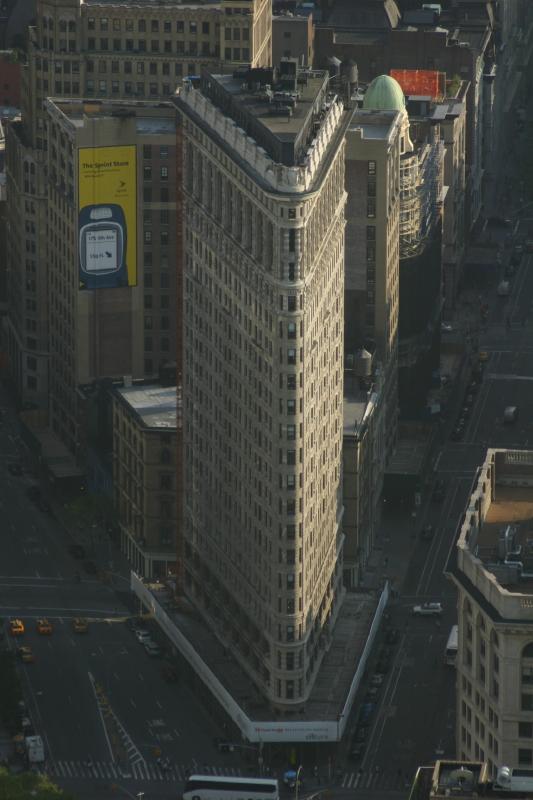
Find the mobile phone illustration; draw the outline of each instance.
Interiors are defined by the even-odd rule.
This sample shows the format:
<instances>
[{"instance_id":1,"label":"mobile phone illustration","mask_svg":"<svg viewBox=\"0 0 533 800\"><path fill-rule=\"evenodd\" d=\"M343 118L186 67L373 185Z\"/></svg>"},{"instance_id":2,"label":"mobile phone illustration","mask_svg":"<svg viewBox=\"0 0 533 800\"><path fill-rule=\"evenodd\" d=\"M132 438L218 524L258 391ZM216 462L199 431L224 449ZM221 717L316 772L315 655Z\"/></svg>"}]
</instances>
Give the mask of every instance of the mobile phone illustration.
<instances>
[{"instance_id":1,"label":"mobile phone illustration","mask_svg":"<svg viewBox=\"0 0 533 800\"><path fill-rule=\"evenodd\" d=\"M127 227L123 209L118 204L99 204L82 207L79 213L79 241L80 283L86 288L108 288L128 285L128 278L126 261L127 243Z\"/></svg>"}]
</instances>

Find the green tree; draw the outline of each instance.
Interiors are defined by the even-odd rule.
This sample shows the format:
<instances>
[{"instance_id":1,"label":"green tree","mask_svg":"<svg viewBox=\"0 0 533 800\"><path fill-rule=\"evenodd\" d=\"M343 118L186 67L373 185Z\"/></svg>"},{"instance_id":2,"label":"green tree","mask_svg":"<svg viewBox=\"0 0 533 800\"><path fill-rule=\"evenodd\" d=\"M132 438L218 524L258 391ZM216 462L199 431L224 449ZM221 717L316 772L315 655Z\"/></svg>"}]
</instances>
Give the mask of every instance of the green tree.
<instances>
[{"instance_id":1,"label":"green tree","mask_svg":"<svg viewBox=\"0 0 533 800\"><path fill-rule=\"evenodd\" d=\"M15 775L10 774L5 768L0 768L0 800L75 800L74 796L70 793L65 792L56 785L50 782L47 776L28 772Z\"/></svg>"}]
</instances>

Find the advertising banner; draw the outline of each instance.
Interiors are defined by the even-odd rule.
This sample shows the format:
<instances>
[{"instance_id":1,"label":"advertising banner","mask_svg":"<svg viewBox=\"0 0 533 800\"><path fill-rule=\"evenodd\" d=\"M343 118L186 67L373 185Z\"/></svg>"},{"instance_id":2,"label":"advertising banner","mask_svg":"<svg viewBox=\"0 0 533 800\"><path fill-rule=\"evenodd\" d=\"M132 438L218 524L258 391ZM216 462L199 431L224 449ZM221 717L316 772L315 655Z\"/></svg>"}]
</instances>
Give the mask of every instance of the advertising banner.
<instances>
[{"instance_id":1,"label":"advertising banner","mask_svg":"<svg viewBox=\"0 0 533 800\"><path fill-rule=\"evenodd\" d=\"M78 220L80 289L89 289L133 286L137 285L137 229L136 146L116 146L110 147L80 148L78 152Z\"/></svg>"}]
</instances>

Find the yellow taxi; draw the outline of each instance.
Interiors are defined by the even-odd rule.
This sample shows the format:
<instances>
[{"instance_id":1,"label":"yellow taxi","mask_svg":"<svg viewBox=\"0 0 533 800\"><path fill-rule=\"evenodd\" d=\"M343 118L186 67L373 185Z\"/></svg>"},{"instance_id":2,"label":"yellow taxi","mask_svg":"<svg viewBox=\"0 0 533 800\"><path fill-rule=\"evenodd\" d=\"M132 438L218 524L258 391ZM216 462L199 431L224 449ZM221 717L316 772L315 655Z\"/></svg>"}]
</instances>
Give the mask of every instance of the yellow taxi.
<instances>
[{"instance_id":1,"label":"yellow taxi","mask_svg":"<svg viewBox=\"0 0 533 800\"><path fill-rule=\"evenodd\" d=\"M487 351L480 351L478 354L478 361L481 363L488 361L489 355Z\"/></svg>"},{"instance_id":2,"label":"yellow taxi","mask_svg":"<svg viewBox=\"0 0 533 800\"><path fill-rule=\"evenodd\" d=\"M18 648L18 655L20 659L21 659L23 663L35 663L35 658L33 652L30 647L26 646Z\"/></svg>"},{"instance_id":3,"label":"yellow taxi","mask_svg":"<svg viewBox=\"0 0 533 800\"><path fill-rule=\"evenodd\" d=\"M37 632L42 635L51 635L53 630L51 623L46 619L39 619L37 622Z\"/></svg>"},{"instance_id":4,"label":"yellow taxi","mask_svg":"<svg viewBox=\"0 0 533 800\"><path fill-rule=\"evenodd\" d=\"M88 633L88 621L83 618L75 618L72 623L73 631L77 633Z\"/></svg>"},{"instance_id":5,"label":"yellow taxi","mask_svg":"<svg viewBox=\"0 0 533 800\"><path fill-rule=\"evenodd\" d=\"M25 628L23 622L19 619L12 619L9 624L10 628L10 632L12 636L20 636L24 634Z\"/></svg>"}]
</instances>

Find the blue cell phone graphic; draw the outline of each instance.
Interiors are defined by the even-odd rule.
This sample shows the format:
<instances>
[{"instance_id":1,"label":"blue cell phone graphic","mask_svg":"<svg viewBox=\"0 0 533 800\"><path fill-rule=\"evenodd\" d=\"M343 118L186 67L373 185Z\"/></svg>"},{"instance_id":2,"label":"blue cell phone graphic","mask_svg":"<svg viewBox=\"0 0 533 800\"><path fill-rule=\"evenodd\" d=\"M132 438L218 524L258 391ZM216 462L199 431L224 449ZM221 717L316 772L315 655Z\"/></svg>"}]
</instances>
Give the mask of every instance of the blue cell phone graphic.
<instances>
[{"instance_id":1,"label":"blue cell phone graphic","mask_svg":"<svg viewBox=\"0 0 533 800\"><path fill-rule=\"evenodd\" d=\"M120 287L128 285L128 278L126 261L127 243L127 228L123 209L118 204L99 204L86 206L79 211L79 246L80 284L87 289Z\"/></svg>"}]
</instances>

